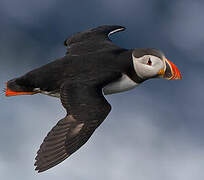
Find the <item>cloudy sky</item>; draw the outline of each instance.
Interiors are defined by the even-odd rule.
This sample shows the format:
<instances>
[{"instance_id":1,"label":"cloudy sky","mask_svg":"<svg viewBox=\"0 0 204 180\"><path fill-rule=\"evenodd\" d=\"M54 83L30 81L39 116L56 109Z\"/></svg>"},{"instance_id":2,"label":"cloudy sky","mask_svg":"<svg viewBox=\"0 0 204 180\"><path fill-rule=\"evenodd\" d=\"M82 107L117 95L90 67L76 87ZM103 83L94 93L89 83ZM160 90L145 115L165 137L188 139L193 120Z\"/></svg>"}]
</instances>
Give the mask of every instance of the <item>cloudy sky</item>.
<instances>
[{"instance_id":1,"label":"cloudy sky","mask_svg":"<svg viewBox=\"0 0 204 180\"><path fill-rule=\"evenodd\" d=\"M112 37L114 42L125 48L150 47L161 49L171 61L175 63L182 73L183 81L150 80L133 90L123 93L106 97L112 105L112 110L104 123L100 126L86 145L61 164L41 174L36 173L33 166L36 153L43 139L49 131L65 113L58 99L41 95L12 97L8 98L0 95L0 122L0 179L12 180L16 179L55 180L56 178L73 180L102 180L106 179L115 180L126 179L149 180L200 180L204 178L203 168L204 164L204 120L203 116L204 98L204 75L203 71L204 65L203 49L204 45L204 2L200 0L151 0L100 0L96 1L58 0L14 0L0 0L0 20L1 24L0 35L0 88L3 89L6 81L29 71L64 55L66 50L62 42L72 34L93 27L104 24L116 24L126 26L127 30Z\"/></svg>"}]
</instances>

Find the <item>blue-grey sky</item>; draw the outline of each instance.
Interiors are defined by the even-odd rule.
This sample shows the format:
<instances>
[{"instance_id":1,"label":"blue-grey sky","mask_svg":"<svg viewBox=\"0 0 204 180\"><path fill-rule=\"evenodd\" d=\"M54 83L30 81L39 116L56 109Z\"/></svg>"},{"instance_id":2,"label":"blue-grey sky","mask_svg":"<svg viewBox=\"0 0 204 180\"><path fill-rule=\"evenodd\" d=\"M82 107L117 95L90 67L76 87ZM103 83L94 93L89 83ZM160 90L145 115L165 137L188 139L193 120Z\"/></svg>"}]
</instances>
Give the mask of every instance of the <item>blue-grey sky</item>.
<instances>
[{"instance_id":1,"label":"blue-grey sky","mask_svg":"<svg viewBox=\"0 0 204 180\"><path fill-rule=\"evenodd\" d=\"M171 81L156 79L147 81L133 90L106 97L112 106L112 111L104 122L84 146L61 164L41 174L36 173L33 166L36 153L43 139L49 131L65 113L58 99L41 95L12 97L8 98L0 96L1 121L0 132L0 179L11 180L15 179L44 180L67 179L82 180L102 180L107 179L114 180L127 179L150 180L195 180L200 180L204 178L203 170L204 164L204 120L203 116L204 98L204 75L203 71L204 63L203 53L204 43L204 2L200 0L151 0L100 0L96 1L46 0L42 1L38 0L0 0L0 20L1 24L0 35L0 86L2 90L6 81L20 75L60 57L64 56L66 49L63 45L64 40L74 33L103 24L116 24L126 26L126 31L113 35L112 40L119 45L126 48L151 47L161 49L169 59L177 65L183 76L183 81Z\"/></svg>"}]
</instances>

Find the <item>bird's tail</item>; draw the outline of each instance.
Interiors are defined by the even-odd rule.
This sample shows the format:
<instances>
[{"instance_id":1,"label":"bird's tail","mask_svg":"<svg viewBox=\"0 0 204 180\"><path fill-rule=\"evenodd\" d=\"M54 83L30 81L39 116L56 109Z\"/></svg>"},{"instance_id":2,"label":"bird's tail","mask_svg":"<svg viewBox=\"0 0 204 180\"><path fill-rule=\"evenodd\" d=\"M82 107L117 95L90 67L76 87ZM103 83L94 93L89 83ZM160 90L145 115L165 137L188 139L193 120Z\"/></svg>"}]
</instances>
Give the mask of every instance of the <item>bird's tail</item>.
<instances>
[{"instance_id":1,"label":"bird's tail","mask_svg":"<svg viewBox=\"0 0 204 180\"><path fill-rule=\"evenodd\" d=\"M7 82L6 83L6 87L4 91L5 91L5 95L8 96L26 95L32 95L38 93L32 90L34 89L28 86L26 86L25 82L23 85L23 81L20 79L16 78L11 80Z\"/></svg>"}]
</instances>

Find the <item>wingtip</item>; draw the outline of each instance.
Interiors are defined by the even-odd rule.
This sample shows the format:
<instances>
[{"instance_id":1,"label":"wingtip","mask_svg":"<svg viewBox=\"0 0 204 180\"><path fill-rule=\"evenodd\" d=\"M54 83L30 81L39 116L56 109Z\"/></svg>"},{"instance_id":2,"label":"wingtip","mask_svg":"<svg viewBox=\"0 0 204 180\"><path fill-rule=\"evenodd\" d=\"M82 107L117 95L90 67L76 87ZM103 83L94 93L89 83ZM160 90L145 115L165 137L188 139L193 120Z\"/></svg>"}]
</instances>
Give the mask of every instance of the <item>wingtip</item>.
<instances>
[{"instance_id":1,"label":"wingtip","mask_svg":"<svg viewBox=\"0 0 204 180\"><path fill-rule=\"evenodd\" d=\"M34 165L35 167L36 165L35 170L36 171L38 172L36 173L40 173L46 170L42 170L36 163L36 161Z\"/></svg>"},{"instance_id":2,"label":"wingtip","mask_svg":"<svg viewBox=\"0 0 204 180\"><path fill-rule=\"evenodd\" d=\"M125 27L121 25L111 25L106 24L96 27L97 28L101 27L100 28L106 27L115 28L124 28L125 30Z\"/></svg>"},{"instance_id":3,"label":"wingtip","mask_svg":"<svg viewBox=\"0 0 204 180\"><path fill-rule=\"evenodd\" d=\"M124 26L118 25L111 25L105 24L107 25L102 25L94 28L90 30L95 31L102 31L110 34L110 33L114 31L114 32L123 31L126 29Z\"/></svg>"},{"instance_id":4,"label":"wingtip","mask_svg":"<svg viewBox=\"0 0 204 180\"><path fill-rule=\"evenodd\" d=\"M117 25L119 27L123 29L124 30L127 28L125 26Z\"/></svg>"},{"instance_id":5,"label":"wingtip","mask_svg":"<svg viewBox=\"0 0 204 180\"><path fill-rule=\"evenodd\" d=\"M48 167L36 166L35 171L37 171L37 173L41 173L45 171L46 171L52 167Z\"/></svg>"},{"instance_id":6,"label":"wingtip","mask_svg":"<svg viewBox=\"0 0 204 180\"><path fill-rule=\"evenodd\" d=\"M35 168L35 171L38 173L42 173L44 171L37 169L39 168Z\"/></svg>"}]
</instances>

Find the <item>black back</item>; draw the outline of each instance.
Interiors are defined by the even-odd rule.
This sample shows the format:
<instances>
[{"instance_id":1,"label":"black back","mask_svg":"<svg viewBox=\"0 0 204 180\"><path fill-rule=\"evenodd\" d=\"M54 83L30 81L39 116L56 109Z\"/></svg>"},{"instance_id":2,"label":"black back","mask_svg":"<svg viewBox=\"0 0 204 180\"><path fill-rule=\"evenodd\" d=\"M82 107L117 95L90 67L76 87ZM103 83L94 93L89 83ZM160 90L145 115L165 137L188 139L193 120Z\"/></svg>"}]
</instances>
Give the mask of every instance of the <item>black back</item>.
<instances>
[{"instance_id":1,"label":"black back","mask_svg":"<svg viewBox=\"0 0 204 180\"><path fill-rule=\"evenodd\" d=\"M109 38L109 34L124 30L125 28L121 26L109 26L105 25L79 33L70 37L65 43L68 47L68 53L63 57L45 65L39 68L33 70L20 77L15 79L8 82L8 86L10 90L17 91L31 91L34 89L38 88L41 90L51 92L59 92L60 87L63 82L68 81L83 82L95 84L102 87L120 77L124 73L128 74L127 72L131 69L133 69L132 58L132 50L127 50L119 47L112 43L112 42Z\"/></svg>"}]
</instances>

